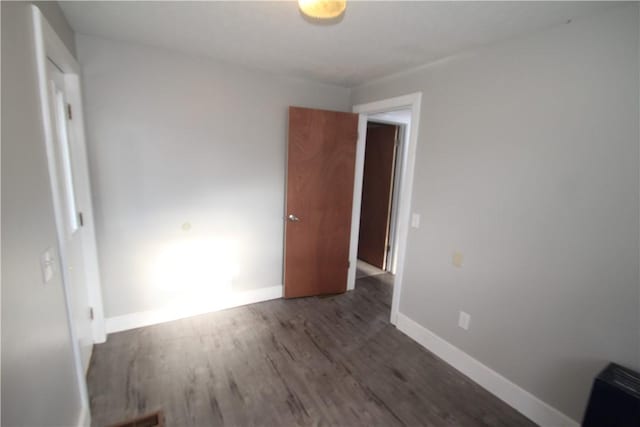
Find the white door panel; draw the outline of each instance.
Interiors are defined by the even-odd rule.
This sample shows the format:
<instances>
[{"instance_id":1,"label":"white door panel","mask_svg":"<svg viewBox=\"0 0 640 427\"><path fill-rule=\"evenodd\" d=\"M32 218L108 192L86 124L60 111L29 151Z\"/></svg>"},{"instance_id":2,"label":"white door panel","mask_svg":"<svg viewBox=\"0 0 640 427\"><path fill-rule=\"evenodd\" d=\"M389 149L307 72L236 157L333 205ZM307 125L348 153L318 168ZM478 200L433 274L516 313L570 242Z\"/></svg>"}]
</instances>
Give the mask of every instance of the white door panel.
<instances>
[{"instance_id":1,"label":"white door panel","mask_svg":"<svg viewBox=\"0 0 640 427\"><path fill-rule=\"evenodd\" d=\"M48 73L50 87L51 111L54 132L51 168L54 181L54 202L57 213L63 273L68 295L69 308L78 343L83 370L86 374L92 352L93 342L92 330L83 245L83 227L77 201L76 188L83 188L77 181L78 160L73 154L79 152L74 145L73 135L69 131L69 121L72 117L72 112L66 98L64 74L49 60Z\"/></svg>"}]
</instances>

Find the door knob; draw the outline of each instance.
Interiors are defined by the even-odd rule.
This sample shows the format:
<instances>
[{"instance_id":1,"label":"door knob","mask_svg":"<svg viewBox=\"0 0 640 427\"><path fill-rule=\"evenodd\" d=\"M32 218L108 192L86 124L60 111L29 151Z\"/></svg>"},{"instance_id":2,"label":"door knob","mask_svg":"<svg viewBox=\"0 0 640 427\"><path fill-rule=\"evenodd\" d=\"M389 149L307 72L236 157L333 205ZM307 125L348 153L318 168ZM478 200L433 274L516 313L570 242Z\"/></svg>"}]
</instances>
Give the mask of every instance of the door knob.
<instances>
[{"instance_id":1,"label":"door knob","mask_svg":"<svg viewBox=\"0 0 640 427\"><path fill-rule=\"evenodd\" d=\"M296 222L300 221L300 220L297 216L293 214L289 214L287 218L289 221Z\"/></svg>"}]
</instances>

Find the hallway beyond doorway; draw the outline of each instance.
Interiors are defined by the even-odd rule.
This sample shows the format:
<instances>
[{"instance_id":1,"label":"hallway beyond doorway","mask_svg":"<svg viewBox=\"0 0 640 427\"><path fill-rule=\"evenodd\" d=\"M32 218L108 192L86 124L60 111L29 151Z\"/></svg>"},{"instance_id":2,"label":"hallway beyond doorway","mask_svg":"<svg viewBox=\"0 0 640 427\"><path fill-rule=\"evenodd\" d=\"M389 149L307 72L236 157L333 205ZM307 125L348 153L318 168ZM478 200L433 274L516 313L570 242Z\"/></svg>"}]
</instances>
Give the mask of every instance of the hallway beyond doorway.
<instances>
[{"instance_id":1,"label":"hallway beyond doorway","mask_svg":"<svg viewBox=\"0 0 640 427\"><path fill-rule=\"evenodd\" d=\"M357 262L356 279L383 274L387 273L387 272L360 259L358 259ZM393 277L393 274L389 274L390 277Z\"/></svg>"}]
</instances>

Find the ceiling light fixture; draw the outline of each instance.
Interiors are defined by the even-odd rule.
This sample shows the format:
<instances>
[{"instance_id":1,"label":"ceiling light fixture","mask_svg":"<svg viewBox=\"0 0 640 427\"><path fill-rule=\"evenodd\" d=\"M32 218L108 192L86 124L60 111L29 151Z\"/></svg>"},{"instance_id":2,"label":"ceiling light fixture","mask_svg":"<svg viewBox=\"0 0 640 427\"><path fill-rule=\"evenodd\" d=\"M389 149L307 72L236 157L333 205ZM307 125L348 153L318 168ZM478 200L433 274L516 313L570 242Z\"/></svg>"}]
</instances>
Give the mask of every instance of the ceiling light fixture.
<instances>
[{"instance_id":1,"label":"ceiling light fixture","mask_svg":"<svg viewBox=\"0 0 640 427\"><path fill-rule=\"evenodd\" d=\"M346 0L298 0L299 7L302 13L311 18L318 19L333 19L338 17L343 14L346 8Z\"/></svg>"}]
</instances>

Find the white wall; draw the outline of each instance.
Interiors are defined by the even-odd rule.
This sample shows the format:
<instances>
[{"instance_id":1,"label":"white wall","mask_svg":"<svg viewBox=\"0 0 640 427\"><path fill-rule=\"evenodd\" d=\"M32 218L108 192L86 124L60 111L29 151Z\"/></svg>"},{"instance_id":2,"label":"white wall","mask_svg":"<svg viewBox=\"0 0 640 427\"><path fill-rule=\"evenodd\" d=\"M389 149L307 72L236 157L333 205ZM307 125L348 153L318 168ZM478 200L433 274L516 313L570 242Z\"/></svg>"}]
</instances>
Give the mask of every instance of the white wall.
<instances>
[{"instance_id":1,"label":"white wall","mask_svg":"<svg viewBox=\"0 0 640 427\"><path fill-rule=\"evenodd\" d=\"M41 120L32 32L31 8L28 2L1 2L2 24L2 219L2 403L2 426L69 426L77 424L81 405L73 363L72 344L68 327L63 287L58 264L53 279L45 286L42 281L39 263L40 254L47 248L56 248L57 238ZM50 19L52 26L61 34L72 32L64 20ZM51 4L43 11L49 20L51 12L56 9L58 16L62 16L57 4Z\"/></svg>"},{"instance_id":2,"label":"white wall","mask_svg":"<svg viewBox=\"0 0 640 427\"><path fill-rule=\"evenodd\" d=\"M528 37L481 49L421 69L366 84L352 90L352 103L359 104L422 90L423 94L412 209L422 215L420 228L410 232L400 312L578 421L582 417L593 377L609 360L640 369L639 258L639 19L637 3L614 8L602 15L578 21ZM472 314L469 332L456 327L459 309ZM463 268L452 266L452 252L463 252Z\"/></svg>"},{"instance_id":3,"label":"white wall","mask_svg":"<svg viewBox=\"0 0 640 427\"><path fill-rule=\"evenodd\" d=\"M46 18L47 22L52 26L60 38L72 54L76 57L75 34L67 21L58 1L44 0L46 1L34 1L30 2L38 7L41 12Z\"/></svg>"},{"instance_id":4,"label":"white wall","mask_svg":"<svg viewBox=\"0 0 640 427\"><path fill-rule=\"evenodd\" d=\"M350 93L347 89L286 78L158 49L78 35L77 48L84 75L86 115L91 173L106 317L111 317L181 305L196 305L220 297L220 289L239 291L282 285L283 221L287 117L289 105L329 109L348 110ZM182 228L186 222L192 227L186 231Z\"/></svg>"}]
</instances>

